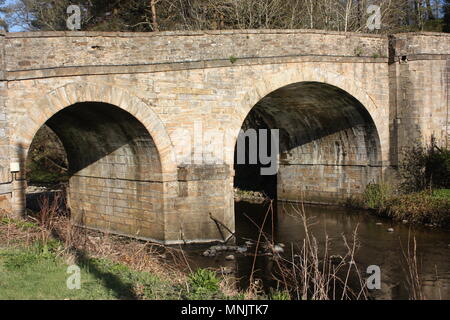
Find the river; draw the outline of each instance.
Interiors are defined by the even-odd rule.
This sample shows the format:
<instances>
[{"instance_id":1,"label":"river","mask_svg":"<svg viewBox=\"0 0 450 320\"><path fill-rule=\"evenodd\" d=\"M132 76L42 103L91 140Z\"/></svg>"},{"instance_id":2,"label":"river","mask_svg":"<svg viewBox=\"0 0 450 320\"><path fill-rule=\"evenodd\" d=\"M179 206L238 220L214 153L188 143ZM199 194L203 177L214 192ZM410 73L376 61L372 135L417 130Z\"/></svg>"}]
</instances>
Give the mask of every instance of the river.
<instances>
[{"instance_id":1,"label":"river","mask_svg":"<svg viewBox=\"0 0 450 320\"><path fill-rule=\"evenodd\" d=\"M329 255L345 255L347 248L343 240L343 236L350 240L357 228L358 249L355 258L356 264L365 278L369 276L366 272L368 265L380 266L381 273L381 288L368 291L371 299L410 299L410 294L406 273L407 265L404 258L409 242L411 246L415 237L417 245L418 270L421 278L421 290L426 299L450 299L450 231L420 227L412 227L407 224L397 223L377 217L370 212L339 207L306 205L304 211L308 220L310 233L318 240L319 247L323 248L327 235L330 242ZM303 243L305 233L302 221L298 216L299 205L279 202L274 204L274 219L266 221L264 231L278 243L284 244L286 255L291 255L290 248L298 248ZM252 254L242 255L236 254L236 259L232 261L225 261L226 252L219 254L215 257L203 257L201 254L206 248L198 245L187 250L191 262L193 267L210 267L215 268L224 267L233 271L236 277L240 279L240 287L245 289L248 285L248 278L252 268L254 258ZM268 202L260 204L241 201L235 203L237 245L244 245L248 239L258 239L258 229L251 220L261 225L268 208ZM271 257L263 256L257 258L256 265L258 272L255 276L262 280L265 288L276 287L277 282L271 277L274 267Z\"/></svg>"}]
</instances>

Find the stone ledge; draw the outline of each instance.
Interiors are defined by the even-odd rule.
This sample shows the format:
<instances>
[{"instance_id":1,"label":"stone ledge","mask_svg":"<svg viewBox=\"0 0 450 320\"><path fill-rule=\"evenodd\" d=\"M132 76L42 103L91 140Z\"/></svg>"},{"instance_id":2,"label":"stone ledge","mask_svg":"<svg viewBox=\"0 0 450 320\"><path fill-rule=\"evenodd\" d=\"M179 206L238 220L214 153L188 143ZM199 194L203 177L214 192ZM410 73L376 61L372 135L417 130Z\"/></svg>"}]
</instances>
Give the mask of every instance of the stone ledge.
<instances>
[{"instance_id":1,"label":"stone ledge","mask_svg":"<svg viewBox=\"0 0 450 320\"><path fill-rule=\"evenodd\" d=\"M13 188L12 190L12 183L7 183L5 184L0 184L0 195L4 194L8 194L12 192Z\"/></svg>"},{"instance_id":2,"label":"stone ledge","mask_svg":"<svg viewBox=\"0 0 450 320\"><path fill-rule=\"evenodd\" d=\"M388 63L388 57L375 58L371 57L331 56L307 55L299 55L297 56L263 57L253 57L237 58L236 62L232 63L227 59L208 60L198 61L184 61L168 63L140 65L134 65L74 66L32 70L17 70L5 72L5 79L9 81L34 79L54 77L79 76L90 75L119 74L151 73L213 68L241 66L248 66L272 64L297 63L313 62L348 63Z\"/></svg>"},{"instance_id":3,"label":"stone ledge","mask_svg":"<svg viewBox=\"0 0 450 320\"><path fill-rule=\"evenodd\" d=\"M178 181L191 181L220 180L224 180L230 177L230 170L228 165L208 165L202 164L204 165L190 165L180 166L178 169Z\"/></svg>"}]
</instances>

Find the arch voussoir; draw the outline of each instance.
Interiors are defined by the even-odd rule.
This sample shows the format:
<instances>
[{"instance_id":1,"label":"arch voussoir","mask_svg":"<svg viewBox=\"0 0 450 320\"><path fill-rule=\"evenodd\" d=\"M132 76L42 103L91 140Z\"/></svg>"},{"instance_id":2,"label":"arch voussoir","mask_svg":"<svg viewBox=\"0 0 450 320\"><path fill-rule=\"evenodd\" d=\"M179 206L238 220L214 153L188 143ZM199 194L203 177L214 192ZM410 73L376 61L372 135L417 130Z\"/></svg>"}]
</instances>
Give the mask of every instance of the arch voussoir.
<instances>
[{"instance_id":1,"label":"arch voussoir","mask_svg":"<svg viewBox=\"0 0 450 320\"><path fill-rule=\"evenodd\" d=\"M177 167L171 141L163 123L156 114L150 107L137 97L120 88L115 87L103 84L83 83L70 83L55 89L45 95L33 106L28 111L18 122L18 128L14 143L14 145L19 145L27 150L31 144L32 140L39 129L49 119L58 112L69 106L79 103L86 102L94 102L107 103L118 107L132 115L145 126L152 138L159 153L164 152L167 156L160 156L162 169L166 173L176 174Z\"/></svg>"}]
</instances>

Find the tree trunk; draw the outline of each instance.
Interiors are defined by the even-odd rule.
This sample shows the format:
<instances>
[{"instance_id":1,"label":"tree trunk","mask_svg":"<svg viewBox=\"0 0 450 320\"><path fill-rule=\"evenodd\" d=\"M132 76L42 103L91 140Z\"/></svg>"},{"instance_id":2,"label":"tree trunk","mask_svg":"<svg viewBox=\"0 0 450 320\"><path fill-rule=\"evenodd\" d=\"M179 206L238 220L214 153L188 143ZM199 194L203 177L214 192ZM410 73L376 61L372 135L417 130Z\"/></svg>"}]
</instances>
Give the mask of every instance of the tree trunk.
<instances>
[{"instance_id":1,"label":"tree trunk","mask_svg":"<svg viewBox=\"0 0 450 320\"><path fill-rule=\"evenodd\" d=\"M156 3L159 1L157 0L150 0L150 4L152 15L152 27L153 31L159 31L159 29L157 20L157 16Z\"/></svg>"},{"instance_id":2,"label":"tree trunk","mask_svg":"<svg viewBox=\"0 0 450 320\"><path fill-rule=\"evenodd\" d=\"M431 4L431 0L426 0L426 4L428 16L429 21L430 20L434 20L435 18L433 13L433 9Z\"/></svg>"}]
</instances>

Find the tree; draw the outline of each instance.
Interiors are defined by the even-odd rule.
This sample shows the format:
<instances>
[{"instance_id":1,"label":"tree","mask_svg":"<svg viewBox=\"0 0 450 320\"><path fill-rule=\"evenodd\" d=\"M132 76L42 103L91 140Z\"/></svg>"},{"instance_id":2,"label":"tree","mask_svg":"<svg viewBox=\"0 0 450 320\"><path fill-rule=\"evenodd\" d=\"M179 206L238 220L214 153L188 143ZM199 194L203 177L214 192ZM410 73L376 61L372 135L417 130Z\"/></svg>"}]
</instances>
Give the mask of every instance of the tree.
<instances>
[{"instance_id":1,"label":"tree","mask_svg":"<svg viewBox=\"0 0 450 320\"><path fill-rule=\"evenodd\" d=\"M431 0L425 0L427 12L428 19L430 20L434 20L435 18L433 12L432 3L431 5Z\"/></svg>"},{"instance_id":2,"label":"tree","mask_svg":"<svg viewBox=\"0 0 450 320\"><path fill-rule=\"evenodd\" d=\"M152 31L155 25L152 25L151 10L152 3L156 6L159 0L127 0L129 1L111 0L16 0L14 6L14 10L16 18L16 24L22 24L26 30L43 30L60 31L67 30L66 21L68 15L66 11L69 5L76 5L80 6L82 14L81 19L82 30L109 31Z\"/></svg>"},{"instance_id":3,"label":"tree","mask_svg":"<svg viewBox=\"0 0 450 320\"><path fill-rule=\"evenodd\" d=\"M2 14L8 13L8 7L5 6L5 0L0 0L0 14L4 15ZM8 32L9 29L8 26L7 22L3 19L2 19L0 15L0 29L1 27L4 31Z\"/></svg>"},{"instance_id":4,"label":"tree","mask_svg":"<svg viewBox=\"0 0 450 320\"><path fill-rule=\"evenodd\" d=\"M443 31L449 33L450 33L450 0L446 0L444 6L444 24Z\"/></svg>"},{"instance_id":5,"label":"tree","mask_svg":"<svg viewBox=\"0 0 450 320\"><path fill-rule=\"evenodd\" d=\"M421 30L426 26L426 22L438 15L431 9L442 0L298 0L125 0L16 0L15 13L28 30L66 30L66 7L70 4L78 4L82 9L82 30L111 31L143 31L188 30L245 29L316 29L358 32L369 32L365 25L369 17L367 10L369 4L376 4L380 6L382 15L382 28L373 32L382 33Z\"/></svg>"}]
</instances>

